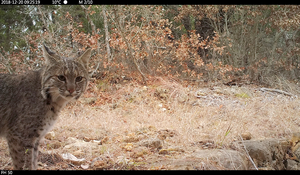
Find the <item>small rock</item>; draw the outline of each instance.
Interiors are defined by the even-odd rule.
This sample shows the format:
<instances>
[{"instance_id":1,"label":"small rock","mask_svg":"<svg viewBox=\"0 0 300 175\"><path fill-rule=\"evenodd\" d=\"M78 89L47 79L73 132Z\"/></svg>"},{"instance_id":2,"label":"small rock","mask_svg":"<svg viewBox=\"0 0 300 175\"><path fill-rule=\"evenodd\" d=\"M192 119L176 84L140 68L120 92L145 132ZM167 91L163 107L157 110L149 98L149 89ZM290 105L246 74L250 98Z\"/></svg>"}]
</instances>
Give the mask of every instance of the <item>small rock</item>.
<instances>
[{"instance_id":1,"label":"small rock","mask_svg":"<svg viewBox=\"0 0 300 175\"><path fill-rule=\"evenodd\" d=\"M252 137L250 132L244 132L246 133L242 133L241 136L243 139L244 140L250 140Z\"/></svg>"},{"instance_id":2,"label":"small rock","mask_svg":"<svg viewBox=\"0 0 300 175\"><path fill-rule=\"evenodd\" d=\"M299 133L294 133L292 134L292 138L290 139L290 143L292 147L295 147L296 146L299 141L300 143L300 133L298 132Z\"/></svg>"},{"instance_id":3,"label":"small rock","mask_svg":"<svg viewBox=\"0 0 300 175\"><path fill-rule=\"evenodd\" d=\"M167 149L161 149L159 152L159 154L168 154L169 152L169 150Z\"/></svg>"},{"instance_id":4,"label":"small rock","mask_svg":"<svg viewBox=\"0 0 300 175\"><path fill-rule=\"evenodd\" d=\"M186 102L190 100L189 96L185 94L182 94L178 97L177 98L178 102L182 103Z\"/></svg>"},{"instance_id":5,"label":"small rock","mask_svg":"<svg viewBox=\"0 0 300 175\"><path fill-rule=\"evenodd\" d=\"M108 142L109 138L107 135L106 138L105 136L102 140L101 138L101 141L97 144L100 145L104 144Z\"/></svg>"},{"instance_id":6,"label":"small rock","mask_svg":"<svg viewBox=\"0 0 300 175\"><path fill-rule=\"evenodd\" d=\"M176 152L185 152L183 149L179 148L169 148L167 149L161 149L159 152L159 154L168 154Z\"/></svg>"},{"instance_id":7,"label":"small rock","mask_svg":"<svg viewBox=\"0 0 300 175\"><path fill-rule=\"evenodd\" d=\"M124 156L118 156L117 159L116 163L117 162L119 164L128 164L130 160L130 159Z\"/></svg>"},{"instance_id":8,"label":"small rock","mask_svg":"<svg viewBox=\"0 0 300 175\"><path fill-rule=\"evenodd\" d=\"M166 111L168 109L165 108L161 108L161 111Z\"/></svg>"},{"instance_id":9,"label":"small rock","mask_svg":"<svg viewBox=\"0 0 300 175\"><path fill-rule=\"evenodd\" d=\"M88 169L89 167L89 165L87 164L83 165L81 165L81 168L84 169Z\"/></svg>"},{"instance_id":10,"label":"small rock","mask_svg":"<svg viewBox=\"0 0 300 175\"><path fill-rule=\"evenodd\" d=\"M131 151L133 148L133 144L132 143L128 143L122 148L125 149L127 151Z\"/></svg>"},{"instance_id":11,"label":"small rock","mask_svg":"<svg viewBox=\"0 0 300 175\"><path fill-rule=\"evenodd\" d=\"M300 170L300 163L297 162L297 161L289 159L287 159L287 165L286 170Z\"/></svg>"},{"instance_id":12,"label":"small rock","mask_svg":"<svg viewBox=\"0 0 300 175\"><path fill-rule=\"evenodd\" d=\"M168 98L170 96L168 94L169 90L167 89L163 89L165 88L158 87L155 91L154 96L158 97L159 99L163 99L164 100Z\"/></svg>"},{"instance_id":13,"label":"small rock","mask_svg":"<svg viewBox=\"0 0 300 175\"><path fill-rule=\"evenodd\" d=\"M127 143L132 142L137 142L141 140L142 139L144 138L141 136L137 136L133 133L129 133L131 134L128 134L128 137L127 135L123 141Z\"/></svg>"},{"instance_id":14,"label":"small rock","mask_svg":"<svg viewBox=\"0 0 300 175\"><path fill-rule=\"evenodd\" d=\"M77 142L81 142L83 141L73 137L68 137L65 141L66 145L72 144Z\"/></svg>"},{"instance_id":15,"label":"small rock","mask_svg":"<svg viewBox=\"0 0 300 175\"><path fill-rule=\"evenodd\" d=\"M98 143L96 144L100 145L102 144L101 140L93 140L90 142L94 143Z\"/></svg>"},{"instance_id":16,"label":"small rock","mask_svg":"<svg viewBox=\"0 0 300 175\"><path fill-rule=\"evenodd\" d=\"M84 155L84 152L82 150L78 150L74 152L73 151L73 155L76 156L80 156Z\"/></svg>"},{"instance_id":17,"label":"small rock","mask_svg":"<svg viewBox=\"0 0 300 175\"><path fill-rule=\"evenodd\" d=\"M105 167L106 166L106 162L102 160L98 160L94 162L93 161L92 167L96 169L101 169Z\"/></svg>"},{"instance_id":18,"label":"small rock","mask_svg":"<svg viewBox=\"0 0 300 175\"><path fill-rule=\"evenodd\" d=\"M145 91L149 90L148 89L148 87L147 86L143 86L142 90Z\"/></svg>"},{"instance_id":19,"label":"small rock","mask_svg":"<svg viewBox=\"0 0 300 175\"><path fill-rule=\"evenodd\" d=\"M90 167L94 168L92 169L100 170L104 169L109 166L110 166L110 163L113 162L110 158L110 157L103 155L99 156L101 157L94 158L91 162Z\"/></svg>"},{"instance_id":20,"label":"small rock","mask_svg":"<svg viewBox=\"0 0 300 175\"><path fill-rule=\"evenodd\" d=\"M218 149L213 149L211 150L199 150L194 152L193 155L194 156L198 158L200 158L204 160L210 160L214 162L219 166L226 168L224 169L235 170L244 170L248 169L248 162L249 164L247 157L243 154L237 151L232 150Z\"/></svg>"},{"instance_id":21,"label":"small rock","mask_svg":"<svg viewBox=\"0 0 300 175\"><path fill-rule=\"evenodd\" d=\"M148 125L148 130L153 131L157 130L155 126L150 125L149 127Z\"/></svg>"},{"instance_id":22,"label":"small rock","mask_svg":"<svg viewBox=\"0 0 300 175\"><path fill-rule=\"evenodd\" d=\"M146 139L148 140L144 140L139 143L141 144L139 145L148 147L152 148L156 148L158 149L162 148L162 141L159 139Z\"/></svg>"},{"instance_id":23,"label":"small rock","mask_svg":"<svg viewBox=\"0 0 300 175\"><path fill-rule=\"evenodd\" d=\"M91 140L95 140L95 138L88 137L84 137L83 140L87 142L90 142Z\"/></svg>"},{"instance_id":24,"label":"small rock","mask_svg":"<svg viewBox=\"0 0 300 175\"><path fill-rule=\"evenodd\" d=\"M48 144L47 145L47 149L57 149L61 147L62 145L62 143L58 141L54 141L56 142L52 142Z\"/></svg>"},{"instance_id":25,"label":"small rock","mask_svg":"<svg viewBox=\"0 0 300 175\"><path fill-rule=\"evenodd\" d=\"M290 142L291 149L294 157L295 157L296 160L299 160L300 156L300 141L299 143L300 139L300 133L293 133L292 137L289 142Z\"/></svg>"},{"instance_id":26,"label":"small rock","mask_svg":"<svg viewBox=\"0 0 300 175\"><path fill-rule=\"evenodd\" d=\"M212 149L217 147L214 143L214 141L209 139L205 140L202 140L197 142L191 143L194 145L199 145L200 146L204 149Z\"/></svg>"},{"instance_id":27,"label":"small rock","mask_svg":"<svg viewBox=\"0 0 300 175\"><path fill-rule=\"evenodd\" d=\"M71 137L69 137L66 141L66 146L65 144L64 149L79 149L83 150L87 148L97 149L98 148L98 144L97 143L87 142Z\"/></svg>"},{"instance_id":28,"label":"small rock","mask_svg":"<svg viewBox=\"0 0 300 175\"><path fill-rule=\"evenodd\" d=\"M198 90L195 94L196 97L208 95L202 90Z\"/></svg>"},{"instance_id":29,"label":"small rock","mask_svg":"<svg viewBox=\"0 0 300 175\"><path fill-rule=\"evenodd\" d=\"M49 151L45 152L46 151L41 151L39 152L38 161L44 163L46 162L48 164L56 164L60 162L64 161L64 160L61 155L57 153L53 153L53 151Z\"/></svg>"},{"instance_id":30,"label":"small rock","mask_svg":"<svg viewBox=\"0 0 300 175\"><path fill-rule=\"evenodd\" d=\"M178 134L177 133L175 130L165 129L163 130L159 130L158 133L159 134L158 137L159 139L164 140L168 137L172 137Z\"/></svg>"},{"instance_id":31,"label":"small rock","mask_svg":"<svg viewBox=\"0 0 300 175\"><path fill-rule=\"evenodd\" d=\"M276 170L272 168L273 167L267 166L265 167L258 167L258 170Z\"/></svg>"},{"instance_id":32,"label":"small rock","mask_svg":"<svg viewBox=\"0 0 300 175\"><path fill-rule=\"evenodd\" d=\"M135 160L139 162L143 161L143 158L142 157L139 157Z\"/></svg>"},{"instance_id":33,"label":"small rock","mask_svg":"<svg viewBox=\"0 0 300 175\"><path fill-rule=\"evenodd\" d=\"M131 155L130 156L130 157L137 158L143 157L143 156L148 154L148 151L147 150L140 147L139 147L134 150L133 151Z\"/></svg>"},{"instance_id":34,"label":"small rock","mask_svg":"<svg viewBox=\"0 0 300 175\"><path fill-rule=\"evenodd\" d=\"M73 155L69 153L64 153L66 154L62 154L62 157L63 159L71 161L74 165L78 165L82 164L85 160L84 158L80 159L79 159Z\"/></svg>"},{"instance_id":35,"label":"small rock","mask_svg":"<svg viewBox=\"0 0 300 175\"><path fill-rule=\"evenodd\" d=\"M45 138L49 140L53 140L55 138L55 134L52 130L51 132L48 132L45 136Z\"/></svg>"},{"instance_id":36,"label":"small rock","mask_svg":"<svg viewBox=\"0 0 300 175\"><path fill-rule=\"evenodd\" d=\"M80 98L80 101L85 104L91 104L96 103L94 102L98 99L95 97L91 97L89 98Z\"/></svg>"}]
</instances>

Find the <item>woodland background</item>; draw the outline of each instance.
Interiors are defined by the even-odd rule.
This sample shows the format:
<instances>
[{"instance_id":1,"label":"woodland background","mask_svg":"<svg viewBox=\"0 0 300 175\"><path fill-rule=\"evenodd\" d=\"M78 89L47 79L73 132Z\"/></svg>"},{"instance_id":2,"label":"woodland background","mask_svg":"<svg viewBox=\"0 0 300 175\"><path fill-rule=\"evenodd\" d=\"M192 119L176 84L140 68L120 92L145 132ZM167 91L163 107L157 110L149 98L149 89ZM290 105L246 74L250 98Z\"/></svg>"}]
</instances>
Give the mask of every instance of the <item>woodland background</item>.
<instances>
[{"instance_id":1,"label":"woodland background","mask_svg":"<svg viewBox=\"0 0 300 175\"><path fill-rule=\"evenodd\" d=\"M61 55L68 56L82 52L88 47L92 48L89 73L92 78L85 92L80 99L65 107L52 131L41 143L40 148L39 169L54 170L66 169L71 170L111 170L126 169L130 170L191 169L257 169L250 161L254 160L258 169L300 169L299 156L300 139L299 134L300 120L299 116L300 72L299 46L300 42L300 6L286 5L111 5L73 6L64 5L14 6L0 6L0 73L22 73L28 70L39 70L44 63L42 44ZM0 169L13 169L6 141L0 139ZM285 152L279 146L269 147L260 144L267 139L287 140L291 144ZM258 149L250 156L246 150L243 140L257 141ZM237 151L247 156L249 166L245 168L243 161L237 157ZM66 153L73 156L72 160L63 158ZM257 160L268 158L261 163Z\"/></svg>"},{"instance_id":2,"label":"woodland background","mask_svg":"<svg viewBox=\"0 0 300 175\"><path fill-rule=\"evenodd\" d=\"M0 73L20 73L30 69L39 69L43 62L41 47L43 42L53 50L66 56L81 52L88 47L93 48L92 58L90 64L90 75L99 79L107 79L107 81L118 81L122 79L134 79L141 82L146 83L149 77L162 76L191 81L229 81L246 80L247 82L275 86L282 81L299 82L299 70L300 62L299 55L300 33L299 29L300 17L300 6L292 5L98 5L86 6L50 5L30 6L6 5L0 7Z\"/></svg>"}]
</instances>

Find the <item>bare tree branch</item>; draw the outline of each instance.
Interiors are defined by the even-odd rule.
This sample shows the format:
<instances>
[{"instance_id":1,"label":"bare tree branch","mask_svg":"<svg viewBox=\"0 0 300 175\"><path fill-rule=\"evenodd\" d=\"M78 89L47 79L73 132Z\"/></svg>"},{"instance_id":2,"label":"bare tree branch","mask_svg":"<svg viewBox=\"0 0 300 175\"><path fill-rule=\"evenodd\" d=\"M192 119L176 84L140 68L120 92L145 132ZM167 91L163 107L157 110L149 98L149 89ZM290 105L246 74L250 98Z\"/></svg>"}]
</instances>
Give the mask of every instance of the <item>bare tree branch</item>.
<instances>
[{"instance_id":1,"label":"bare tree branch","mask_svg":"<svg viewBox=\"0 0 300 175\"><path fill-rule=\"evenodd\" d=\"M126 38L124 35L124 31L123 26L122 26L116 11L117 11L116 7L114 5L114 9L113 9L117 23L116 24L115 22L116 26L120 32L121 36L124 40L125 44L126 43L129 53L130 58L133 60L135 66L140 74L141 74L143 81L144 84L147 84L147 79L144 74L141 70L139 65L138 64L136 59L133 55L133 53L132 48L130 43Z\"/></svg>"},{"instance_id":2,"label":"bare tree branch","mask_svg":"<svg viewBox=\"0 0 300 175\"><path fill-rule=\"evenodd\" d=\"M96 28L92 20L90 19L88 11L84 6L85 5L81 5L81 6L84 11L86 15L86 17L92 28L92 32L95 36L96 32ZM90 75L91 78L93 74L98 70L100 63L100 56L98 56L99 58L98 64L96 68ZM100 45L97 39L96 43L97 41L97 48L96 52L98 52L95 54L99 55L100 53Z\"/></svg>"}]
</instances>

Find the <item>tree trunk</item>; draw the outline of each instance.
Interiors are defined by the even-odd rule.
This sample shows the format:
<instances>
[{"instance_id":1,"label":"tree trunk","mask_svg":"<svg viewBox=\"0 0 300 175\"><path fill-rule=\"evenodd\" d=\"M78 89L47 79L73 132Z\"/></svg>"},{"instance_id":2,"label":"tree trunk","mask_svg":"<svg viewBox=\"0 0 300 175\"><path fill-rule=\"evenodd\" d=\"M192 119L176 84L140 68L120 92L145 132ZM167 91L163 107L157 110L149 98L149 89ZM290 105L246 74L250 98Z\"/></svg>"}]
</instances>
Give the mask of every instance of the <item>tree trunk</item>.
<instances>
[{"instance_id":1,"label":"tree trunk","mask_svg":"<svg viewBox=\"0 0 300 175\"><path fill-rule=\"evenodd\" d=\"M111 54L109 43L110 36L109 35L107 21L107 19L105 5L103 5L102 14L103 12L104 21L105 37L106 50L107 50L108 63L110 63L112 59Z\"/></svg>"}]
</instances>

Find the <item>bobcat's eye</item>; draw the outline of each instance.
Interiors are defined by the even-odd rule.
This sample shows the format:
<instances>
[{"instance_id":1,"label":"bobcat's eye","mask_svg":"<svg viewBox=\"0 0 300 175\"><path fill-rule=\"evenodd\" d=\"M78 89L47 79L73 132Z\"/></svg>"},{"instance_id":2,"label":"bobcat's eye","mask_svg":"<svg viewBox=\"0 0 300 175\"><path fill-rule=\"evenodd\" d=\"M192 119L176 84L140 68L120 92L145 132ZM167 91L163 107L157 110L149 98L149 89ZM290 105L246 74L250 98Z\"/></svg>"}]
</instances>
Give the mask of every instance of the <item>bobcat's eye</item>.
<instances>
[{"instance_id":1,"label":"bobcat's eye","mask_svg":"<svg viewBox=\"0 0 300 175\"><path fill-rule=\"evenodd\" d=\"M57 78L61 81L66 81L66 80L65 76L61 75L57 76Z\"/></svg>"},{"instance_id":2,"label":"bobcat's eye","mask_svg":"<svg viewBox=\"0 0 300 175\"><path fill-rule=\"evenodd\" d=\"M80 82L81 81L83 77L79 76L77 77L76 77L75 81L78 82Z\"/></svg>"}]
</instances>

